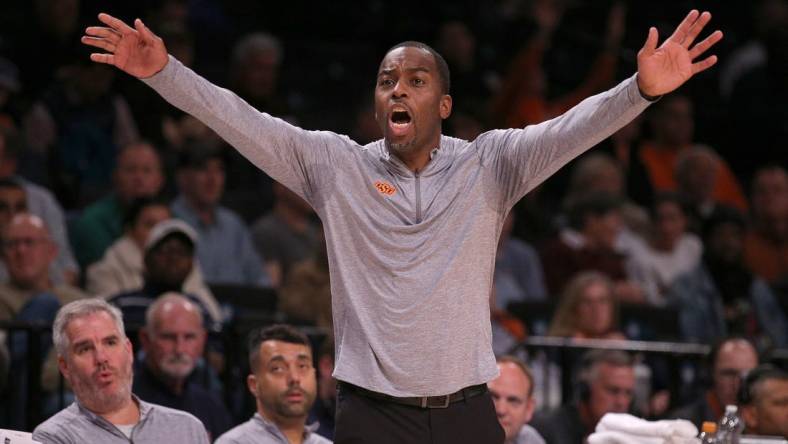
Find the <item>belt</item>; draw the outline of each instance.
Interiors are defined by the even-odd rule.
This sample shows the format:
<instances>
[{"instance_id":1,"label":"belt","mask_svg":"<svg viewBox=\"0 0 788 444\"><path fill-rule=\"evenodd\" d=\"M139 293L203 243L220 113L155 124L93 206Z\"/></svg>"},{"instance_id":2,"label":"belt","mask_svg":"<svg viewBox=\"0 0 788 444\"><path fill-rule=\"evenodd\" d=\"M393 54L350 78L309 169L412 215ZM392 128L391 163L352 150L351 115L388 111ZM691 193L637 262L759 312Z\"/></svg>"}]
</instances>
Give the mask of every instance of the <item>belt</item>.
<instances>
[{"instance_id":1,"label":"belt","mask_svg":"<svg viewBox=\"0 0 788 444\"><path fill-rule=\"evenodd\" d=\"M370 398L399 404L429 409L438 408L447 408L450 404L484 394L488 391L486 384L482 384L466 387L448 395L416 397L397 397L365 389L343 381L339 381L340 387L345 388L358 394Z\"/></svg>"}]
</instances>

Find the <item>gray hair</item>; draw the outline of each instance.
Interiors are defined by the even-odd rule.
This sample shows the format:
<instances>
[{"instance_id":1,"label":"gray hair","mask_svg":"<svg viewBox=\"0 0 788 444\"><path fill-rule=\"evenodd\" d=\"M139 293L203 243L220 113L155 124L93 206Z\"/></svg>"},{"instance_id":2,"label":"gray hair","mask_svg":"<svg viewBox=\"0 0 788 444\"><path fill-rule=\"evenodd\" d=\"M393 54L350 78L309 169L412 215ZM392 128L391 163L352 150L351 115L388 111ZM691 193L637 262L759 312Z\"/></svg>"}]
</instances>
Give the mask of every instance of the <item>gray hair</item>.
<instances>
[{"instance_id":1,"label":"gray hair","mask_svg":"<svg viewBox=\"0 0 788 444\"><path fill-rule=\"evenodd\" d=\"M161 295L146 309L145 316L145 327L148 332L154 334L156 333L156 321L155 317L158 311L167 303L178 303L191 310L197 315L199 324L201 327L203 324L203 316L202 311L198 305L188 298L181 294L176 292L168 292Z\"/></svg>"},{"instance_id":2,"label":"gray hair","mask_svg":"<svg viewBox=\"0 0 788 444\"><path fill-rule=\"evenodd\" d=\"M125 330L121 311L116 307L99 298L88 298L72 302L62 307L58 312L54 321L53 328L53 344L59 356L66 356L68 349L68 338L65 331L71 321L96 313L105 312L111 317L122 338L126 338Z\"/></svg>"},{"instance_id":3,"label":"gray hair","mask_svg":"<svg viewBox=\"0 0 788 444\"><path fill-rule=\"evenodd\" d=\"M237 42L233 48L231 61L233 66L241 64L250 56L254 54L261 53L272 52L276 54L276 60L277 64L281 62L282 54L282 47L280 42L277 38L270 34L261 32L255 32L247 35Z\"/></svg>"}]
</instances>

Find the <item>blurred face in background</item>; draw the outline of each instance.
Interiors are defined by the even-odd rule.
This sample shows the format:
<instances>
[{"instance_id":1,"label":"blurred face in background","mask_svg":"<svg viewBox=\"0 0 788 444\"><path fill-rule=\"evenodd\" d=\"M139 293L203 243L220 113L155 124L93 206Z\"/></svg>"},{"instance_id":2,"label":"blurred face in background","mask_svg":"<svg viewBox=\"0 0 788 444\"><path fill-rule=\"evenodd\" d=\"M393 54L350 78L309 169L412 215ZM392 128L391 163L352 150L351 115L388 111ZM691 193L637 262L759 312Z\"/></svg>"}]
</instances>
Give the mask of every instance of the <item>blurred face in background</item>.
<instances>
[{"instance_id":1,"label":"blurred face in background","mask_svg":"<svg viewBox=\"0 0 788 444\"><path fill-rule=\"evenodd\" d=\"M788 223L788 175L784 169L775 167L759 171L753 183L752 197L753 211L756 218L773 223L777 222Z\"/></svg>"},{"instance_id":2,"label":"blurred face in background","mask_svg":"<svg viewBox=\"0 0 788 444\"><path fill-rule=\"evenodd\" d=\"M494 403L498 419L505 432L507 442L517 436L523 425L530 421L536 404L531 394L531 384L528 378L523 372L518 365L510 362L499 362L498 366L500 371L499 377L489 382L488 386Z\"/></svg>"},{"instance_id":3,"label":"blurred face in background","mask_svg":"<svg viewBox=\"0 0 788 444\"><path fill-rule=\"evenodd\" d=\"M25 214L19 214L12 219L4 229L2 239L3 255L11 282L20 287L38 289L48 286L49 280L49 267L57 255L57 247L51 239L47 229L41 219L36 216Z\"/></svg>"},{"instance_id":4,"label":"blurred face in background","mask_svg":"<svg viewBox=\"0 0 788 444\"><path fill-rule=\"evenodd\" d=\"M197 166L186 168L181 172L181 191L187 198L191 204L199 208L209 208L218 204L223 194L225 182L225 170L223 161L218 158L213 158L206 161L201 166Z\"/></svg>"},{"instance_id":5,"label":"blurred face in background","mask_svg":"<svg viewBox=\"0 0 788 444\"><path fill-rule=\"evenodd\" d=\"M634 368L630 366L617 366L602 362L595 365L591 372L591 381L589 385L589 396L587 405L594 425L607 413L628 413L633 397L635 382Z\"/></svg>"},{"instance_id":6,"label":"blurred face in background","mask_svg":"<svg viewBox=\"0 0 788 444\"><path fill-rule=\"evenodd\" d=\"M163 303L153 316L153 325L146 326L146 333L141 336L143 347L146 353L146 363L154 372L172 380L184 380L191 374L201 356L203 355L206 337L206 332L203 326L201 317L196 306L187 300L174 299Z\"/></svg>"},{"instance_id":7,"label":"blurred face in background","mask_svg":"<svg viewBox=\"0 0 788 444\"><path fill-rule=\"evenodd\" d=\"M575 314L576 312L577 332L583 336L592 338L602 336L610 332L613 328L614 316L613 296L610 287L605 283L601 281L592 281L582 292L577 303Z\"/></svg>"},{"instance_id":8,"label":"blurred face in background","mask_svg":"<svg viewBox=\"0 0 788 444\"><path fill-rule=\"evenodd\" d=\"M756 352L752 346L747 341L741 340L733 340L727 342L721 346L717 356L712 375L714 391L721 405L737 404L737 396L743 375L754 368L758 365L758 357Z\"/></svg>"},{"instance_id":9,"label":"blurred face in background","mask_svg":"<svg viewBox=\"0 0 788 444\"><path fill-rule=\"evenodd\" d=\"M124 148L118 157L114 177L115 192L121 201L127 203L136 198L154 196L159 193L163 184L163 178L159 156L151 145L140 143Z\"/></svg>"},{"instance_id":10,"label":"blurred face in background","mask_svg":"<svg viewBox=\"0 0 788 444\"><path fill-rule=\"evenodd\" d=\"M687 226L687 219L681 207L678 203L670 201L663 201L658 204L655 210L655 222L656 236L660 244L665 246L671 248L678 242L686 230Z\"/></svg>"}]
</instances>

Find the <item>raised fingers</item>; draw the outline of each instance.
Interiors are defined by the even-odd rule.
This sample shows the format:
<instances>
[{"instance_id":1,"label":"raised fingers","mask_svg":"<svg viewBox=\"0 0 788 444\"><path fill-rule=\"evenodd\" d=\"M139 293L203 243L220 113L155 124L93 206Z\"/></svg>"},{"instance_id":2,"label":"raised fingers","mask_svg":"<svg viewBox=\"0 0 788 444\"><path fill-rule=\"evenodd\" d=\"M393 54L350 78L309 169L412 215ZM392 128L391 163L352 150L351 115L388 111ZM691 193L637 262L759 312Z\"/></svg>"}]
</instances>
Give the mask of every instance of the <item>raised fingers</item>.
<instances>
[{"instance_id":1,"label":"raised fingers","mask_svg":"<svg viewBox=\"0 0 788 444\"><path fill-rule=\"evenodd\" d=\"M717 61L717 56L713 55L698 62L692 64L692 71L693 75L694 75L707 69L714 65Z\"/></svg>"},{"instance_id":2,"label":"raised fingers","mask_svg":"<svg viewBox=\"0 0 788 444\"><path fill-rule=\"evenodd\" d=\"M116 45L107 39L91 37L87 36L83 36L81 40L82 43L105 50L106 51L114 53L116 48Z\"/></svg>"},{"instance_id":3,"label":"raised fingers","mask_svg":"<svg viewBox=\"0 0 788 444\"><path fill-rule=\"evenodd\" d=\"M690 50L689 54L691 60L693 60L701 55L712 46L722 39L723 33L718 30L713 33L697 44Z\"/></svg>"},{"instance_id":4,"label":"raised fingers","mask_svg":"<svg viewBox=\"0 0 788 444\"><path fill-rule=\"evenodd\" d=\"M120 34L111 28L103 27L92 26L86 28L85 31L86 35L93 37L99 38L103 38L108 39L115 43L121 38Z\"/></svg>"},{"instance_id":5,"label":"raised fingers","mask_svg":"<svg viewBox=\"0 0 788 444\"><path fill-rule=\"evenodd\" d=\"M90 59L95 62L107 64L114 65L114 54L97 53L93 53L90 55Z\"/></svg>"},{"instance_id":6,"label":"raised fingers","mask_svg":"<svg viewBox=\"0 0 788 444\"><path fill-rule=\"evenodd\" d=\"M686 48L689 48L705 26L709 22L711 18L711 13L704 11L692 25L688 31L684 38L680 43Z\"/></svg>"},{"instance_id":7,"label":"raised fingers","mask_svg":"<svg viewBox=\"0 0 788 444\"><path fill-rule=\"evenodd\" d=\"M98 16L98 19L105 24L122 35L134 32L133 28L129 27L126 23L108 14L104 13L100 13Z\"/></svg>"},{"instance_id":8,"label":"raised fingers","mask_svg":"<svg viewBox=\"0 0 788 444\"><path fill-rule=\"evenodd\" d=\"M682 21L678 26L674 32L668 39L680 44L684 41L690 30L695 21L697 20L699 13L698 11L693 9L688 14Z\"/></svg>"}]
</instances>

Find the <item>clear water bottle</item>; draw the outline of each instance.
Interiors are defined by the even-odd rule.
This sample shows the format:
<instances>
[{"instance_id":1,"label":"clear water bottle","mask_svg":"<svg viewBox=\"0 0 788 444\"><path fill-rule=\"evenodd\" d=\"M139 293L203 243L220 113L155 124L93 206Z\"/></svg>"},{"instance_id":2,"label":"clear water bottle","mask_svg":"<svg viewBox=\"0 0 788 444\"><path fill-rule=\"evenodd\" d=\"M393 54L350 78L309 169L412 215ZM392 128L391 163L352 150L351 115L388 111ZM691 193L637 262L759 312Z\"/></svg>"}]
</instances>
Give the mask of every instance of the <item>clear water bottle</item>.
<instances>
[{"instance_id":1,"label":"clear water bottle","mask_svg":"<svg viewBox=\"0 0 788 444\"><path fill-rule=\"evenodd\" d=\"M720 444L739 444L744 424L742 420L738 415L738 410L736 405L727 405L725 409L725 414L720 420L718 424L715 443Z\"/></svg>"},{"instance_id":2,"label":"clear water bottle","mask_svg":"<svg viewBox=\"0 0 788 444\"><path fill-rule=\"evenodd\" d=\"M717 444L716 436L717 428L717 424L708 420L707 422L703 422L701 429L701 432L699 436L701 444Z\"/></svg>"}]
</instances>

